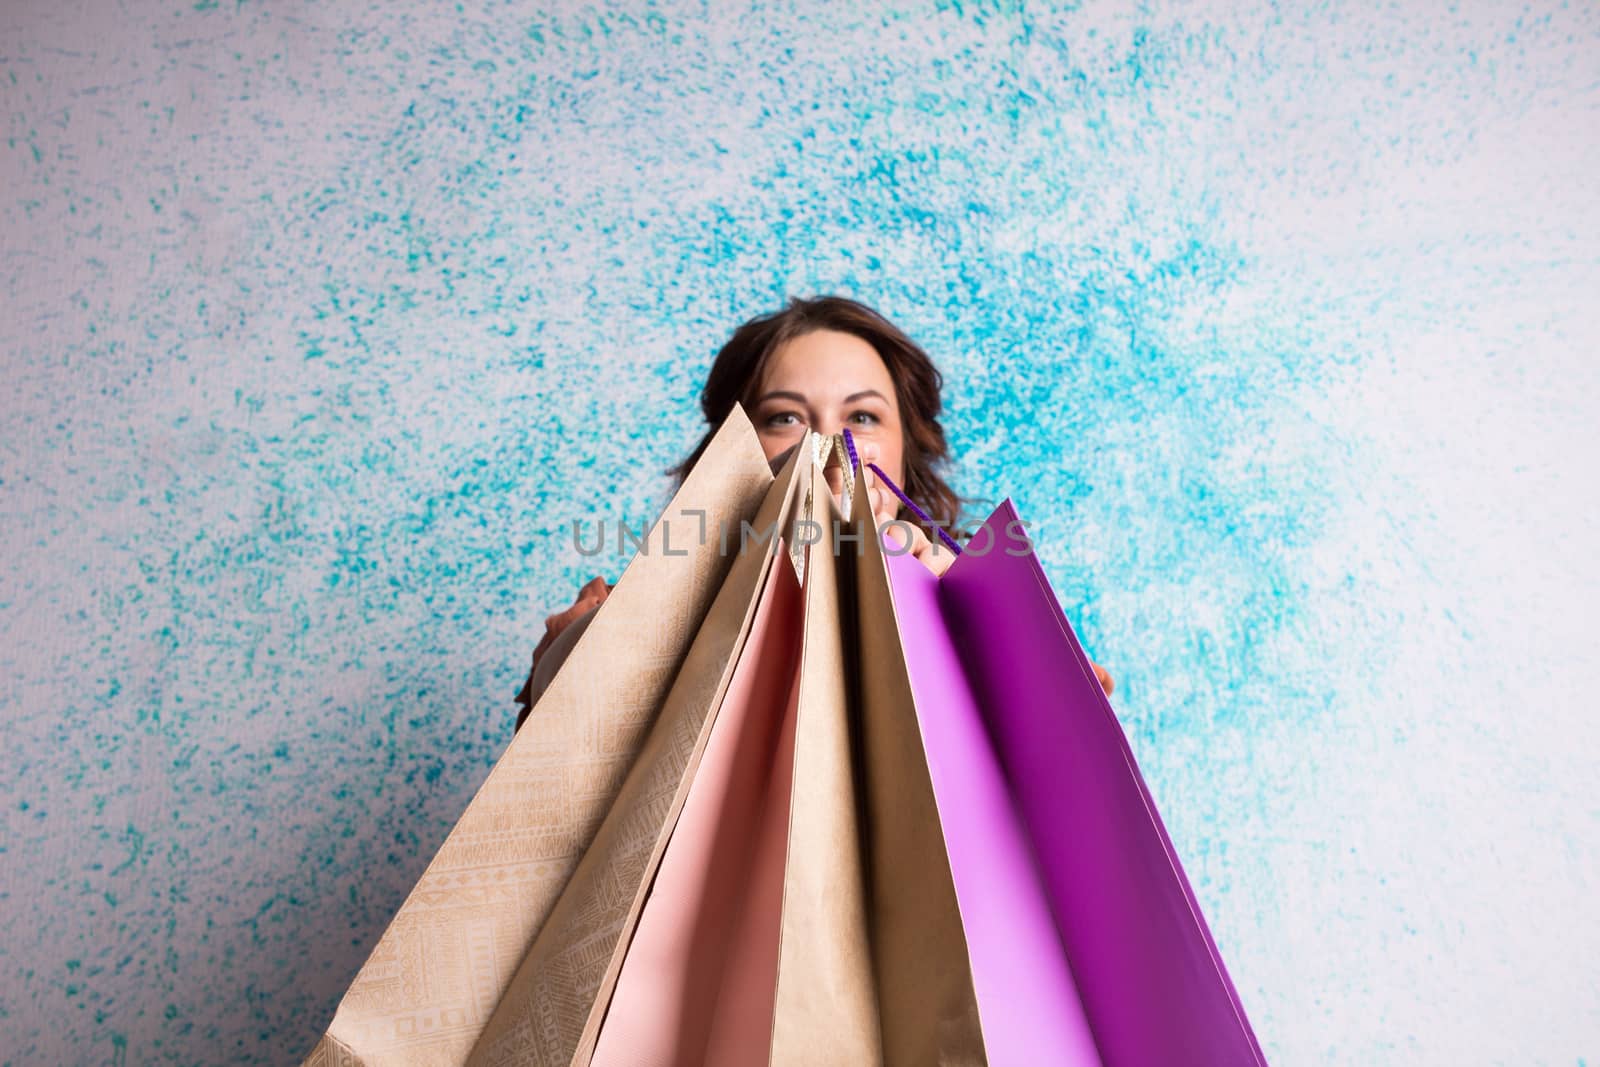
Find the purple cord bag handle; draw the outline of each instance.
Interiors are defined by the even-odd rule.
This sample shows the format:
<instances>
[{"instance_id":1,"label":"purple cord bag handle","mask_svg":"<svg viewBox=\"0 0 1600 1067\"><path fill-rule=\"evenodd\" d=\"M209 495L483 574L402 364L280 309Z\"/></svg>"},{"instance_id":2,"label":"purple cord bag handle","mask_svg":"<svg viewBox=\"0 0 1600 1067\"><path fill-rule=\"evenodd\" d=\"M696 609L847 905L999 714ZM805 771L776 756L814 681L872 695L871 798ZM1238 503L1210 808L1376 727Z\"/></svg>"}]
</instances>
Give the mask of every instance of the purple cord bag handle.
<instances>
[{"instance_id":1,"label":"purple cord bag handle","mask_svg":"<svg viewBox=\"0 0 1600 1067\"><path fill-rule=\"evenodd\" d=\"M945 545L956 555L960 555L963 550L953 537L926 512L919 506L876 465L870 463L865 465L872 470L878 479L896 495L903 504L907 507L923 522L935 530ZM857 454L850 431L846 428L842 432L843 438L851 465L858 470L862 467Z\"/></svg>"}]
</instances>

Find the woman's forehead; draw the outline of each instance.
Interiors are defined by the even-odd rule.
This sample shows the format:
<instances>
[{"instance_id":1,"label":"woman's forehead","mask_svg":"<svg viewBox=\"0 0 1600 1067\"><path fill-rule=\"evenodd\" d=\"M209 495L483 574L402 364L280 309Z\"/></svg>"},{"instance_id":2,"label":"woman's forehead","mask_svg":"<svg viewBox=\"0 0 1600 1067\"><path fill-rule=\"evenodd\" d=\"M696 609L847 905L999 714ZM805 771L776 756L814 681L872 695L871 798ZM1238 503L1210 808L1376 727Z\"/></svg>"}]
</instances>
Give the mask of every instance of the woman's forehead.
<instances>
[{"instance_id":1,"label":"woman's forehead","mask_svg":"<svg viewBox=\"0 0 1600 1067\"><path fill-rule=\"evenodd\" d=\"M885 400L893 398L893 384L886 365L870 342L856 336L835 331L816 331L791 340L774 352L763 376L758 399L774 391L797 394L804 402L849 402L860 394L876 392Z\"/></svg>"}]
</instances>

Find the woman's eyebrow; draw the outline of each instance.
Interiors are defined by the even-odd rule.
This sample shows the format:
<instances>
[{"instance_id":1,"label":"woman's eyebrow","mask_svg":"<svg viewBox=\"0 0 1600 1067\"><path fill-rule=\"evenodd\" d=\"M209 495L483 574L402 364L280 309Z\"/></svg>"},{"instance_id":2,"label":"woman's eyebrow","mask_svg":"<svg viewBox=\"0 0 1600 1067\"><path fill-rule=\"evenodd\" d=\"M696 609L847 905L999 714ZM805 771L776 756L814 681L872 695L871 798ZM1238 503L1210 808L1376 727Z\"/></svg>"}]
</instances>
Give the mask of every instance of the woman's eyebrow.
<instances>
[{"instance_id":1,"label":"woman's eyebrow","mask_svg":"<svg viewBox=\"0 0 1600 1067\"><path fill-rule=\"evenodd\" d=\"M807 403L806 397L798 392L783 390L775 390L762 395L754 403L759 404L774 399L788 399L803 405ZM887 403L887 398L879 391L874 388L849 394L841 403L849 404L868 397L874 397Z\"/></svg>"},{"instance_id":2,"label":"woman's eyebrow","mask_svg":"<svg viewBox=\"0 0 1600 1067\"><path fill-rule=\"evenodd\" d=\"M806 404L806 398L801 394L796 392L784 390L770 391L757 399L756 403L760 404L772 399L790 399L797 403Z\"/></svg>"}]
</instances>

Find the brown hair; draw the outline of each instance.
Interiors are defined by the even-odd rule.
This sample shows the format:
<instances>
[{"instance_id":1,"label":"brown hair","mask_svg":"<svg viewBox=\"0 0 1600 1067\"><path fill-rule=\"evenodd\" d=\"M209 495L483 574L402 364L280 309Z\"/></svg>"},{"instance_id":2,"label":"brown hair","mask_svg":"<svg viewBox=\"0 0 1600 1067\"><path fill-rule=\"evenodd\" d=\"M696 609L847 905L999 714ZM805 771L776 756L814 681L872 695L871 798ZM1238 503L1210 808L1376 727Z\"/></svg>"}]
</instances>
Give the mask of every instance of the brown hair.
<instances>
[{"instance_id":1,"label":"brown hair","mask_svg":"<svg viewBox=\"0 0 1600 1067\"><path fill-rule=\"evenodd\" d=\"M972 535L960 527L965 500L951 489L939 472L950 461L947 442L940 422L942 375L927 354L886 318L864 304L836 295L809 299L794 297L784 309L754 318L741 325L714 358L699 403L709 428L689 457L667 471L681 484L737 401L749 412L762 375L776 350L790 340L823 329L851 334L870 343L883 360L893 380L903 427L903 492L960 540ZM897 516L905 521L918 522L913 514L902 505ZM924 527L930 538L938 537L934 530Z\"/></svg>"}]
</instances>

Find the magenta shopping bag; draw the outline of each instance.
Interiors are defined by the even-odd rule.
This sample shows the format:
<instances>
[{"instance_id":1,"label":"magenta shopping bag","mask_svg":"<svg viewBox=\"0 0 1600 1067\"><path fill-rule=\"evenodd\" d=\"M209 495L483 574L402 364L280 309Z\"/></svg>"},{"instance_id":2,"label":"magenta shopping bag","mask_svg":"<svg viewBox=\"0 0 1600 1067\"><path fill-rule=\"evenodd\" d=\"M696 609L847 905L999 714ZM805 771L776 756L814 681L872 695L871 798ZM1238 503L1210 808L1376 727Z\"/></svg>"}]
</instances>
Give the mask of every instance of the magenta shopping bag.
<instances>
[{"instance_id":1,"label":"magenta shopping bag","mask_svg":"<svg viewBox=\"0 0 1600 1067\"><path fill-rule=\"evenodd\" d=\"M1102 1063L1107 1066L1265 1064L1263 1055L1117 720L1007 499L992 515L940 579L906 554L886 561L971 958L985 1038L994 1062ZM1030 1054L1028 1040L1051 1042L1048 1053ZM1079 1018L1092 1036L1093 1048L1086 1051ZM1041 895L1050 921L1039 913Z\"/></svg>"}]
</instances>

